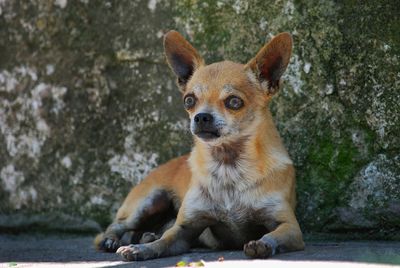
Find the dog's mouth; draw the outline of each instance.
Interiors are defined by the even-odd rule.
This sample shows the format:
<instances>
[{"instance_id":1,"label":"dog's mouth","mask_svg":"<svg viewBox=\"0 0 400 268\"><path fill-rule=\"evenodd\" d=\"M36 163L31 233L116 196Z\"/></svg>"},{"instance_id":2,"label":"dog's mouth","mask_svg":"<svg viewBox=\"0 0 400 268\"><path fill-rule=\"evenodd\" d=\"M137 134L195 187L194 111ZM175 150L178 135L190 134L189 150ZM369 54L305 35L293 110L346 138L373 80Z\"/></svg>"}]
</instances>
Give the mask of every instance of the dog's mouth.
<instances>
[{"instance_id":1,"label":"dog's mouth","mask_svg":"<svg viewBox=\"0 0 400 268\"><path fill-rule=\"evenodd\" d=\"M219 132L217 130L213 131L209 130L203 130L195 133L195 135L202 139L207 141L216 139L220 137L221 136Z\"/></svg>"}]
</instances>

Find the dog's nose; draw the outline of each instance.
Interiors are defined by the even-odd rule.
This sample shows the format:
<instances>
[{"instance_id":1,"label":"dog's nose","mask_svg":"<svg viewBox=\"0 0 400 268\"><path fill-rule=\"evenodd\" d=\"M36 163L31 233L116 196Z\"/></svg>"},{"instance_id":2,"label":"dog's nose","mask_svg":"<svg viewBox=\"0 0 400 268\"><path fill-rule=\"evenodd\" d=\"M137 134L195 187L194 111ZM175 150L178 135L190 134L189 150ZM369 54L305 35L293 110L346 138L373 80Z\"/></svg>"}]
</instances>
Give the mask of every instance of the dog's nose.
<instances>
[{"instance_id":1,"label":"dog's nose","mask_svg":"<svg viewBox=\"0 0 400 268\"><path fill-rule=\"evenodd\" d=\"M220 135L218 130L214 124L215 124L215 120L213 116L211 114L207 113L199 113L193 117L193 124L191 129L193 134L204 140L209 140L214 139L220 137Z\"/></svg>"},{"instance_id":2,"label":"dog's nose","mask_svg":"<svg viewBox=\"0 0 400 268\"><path fill-rule=\"evenodd\" d=\"M213 121L213 116L211 114L207 113L198 113L194 118L195 123L199 126L206 126L210 125Z\"/></svg>"}]
</instances>

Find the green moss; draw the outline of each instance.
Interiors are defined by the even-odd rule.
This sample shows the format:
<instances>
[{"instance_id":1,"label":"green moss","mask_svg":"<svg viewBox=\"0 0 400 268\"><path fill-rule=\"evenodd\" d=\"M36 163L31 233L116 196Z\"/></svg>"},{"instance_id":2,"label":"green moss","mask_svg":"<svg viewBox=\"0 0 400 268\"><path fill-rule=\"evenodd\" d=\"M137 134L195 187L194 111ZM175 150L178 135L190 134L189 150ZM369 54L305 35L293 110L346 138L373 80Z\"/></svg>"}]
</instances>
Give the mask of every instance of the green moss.
<instances>
[{"instance_id":1,"label":"green moss","mask_svg":"<svg viewBox=\"0 0 400 268\"><path fill-rule=\"evenodd\" d=\"M299 172L298 186L299 198L299 204L298 213L306 230L311 229L323 231L325 225L332 223L335 208L342 206L347 202L345 193L353 178L364 162L359 162L358 150L349 139L338 140L331 137L329 132L322 137L317 139L309 151L305 166L298 168ZM309 209L312 208L313 214L318 216L315 218L311 218Z\"/></svg>"}]
</instances>

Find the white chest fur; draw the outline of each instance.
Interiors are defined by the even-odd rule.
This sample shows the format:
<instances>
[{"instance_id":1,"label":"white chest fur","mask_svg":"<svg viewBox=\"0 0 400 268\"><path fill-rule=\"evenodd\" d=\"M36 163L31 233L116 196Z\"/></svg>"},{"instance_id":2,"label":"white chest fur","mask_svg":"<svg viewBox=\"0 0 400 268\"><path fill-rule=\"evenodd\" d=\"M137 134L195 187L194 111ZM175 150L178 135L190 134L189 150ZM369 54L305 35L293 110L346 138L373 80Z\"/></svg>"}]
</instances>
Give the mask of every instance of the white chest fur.
<instances>
[{"instance_id":1,"label":"white chest fur","mask_svg":"<svg viewBox=\"0 0 400 268\"><path fill-rule=\"evenodd\" d=\"M286 168L291 162L286 153L279 150L270 150L264 164L267 168L262 172L256 168L256 164L260 164L257 159L248 154L246 149L242 149L242 153L236 156L234 161L228 161L219 155L212 157L212 154L206 154L206 160L198 166L196 150L193 153L190 160L193 176L193 184L186 196L184 201L187 213L191 214L195 214L199 211L211 214L216 217L223 215L232 215L235 217L239 214L244 217L250 212L261 209L266 209L270 213L274 213L286 205L284 198L284 193L276 192L270 192L262 187L263 180L274 180L274 173ZM229 154L229 150L235 150L236 146L232 146L222 151Z\"/></svg>"},{"instance_id":2,"label":"white chest fur","mask_svg":"<svg viewBox=\"0 0 400 268\"><path fill-rule=\"evenodd\" d=\"M276 192L260 193L256 187L251 188L244 190L239 190L234 188L224 187L215 183L216 184L206 188L202 185L196 185L196 187L192 187L185 197L185 213L188 218L196 218L197 216L206 214L219 221L225 222L229 222L234 225L243 223L249 220L253 217L255 211L263 210L263 215L273 215L286 207L282 193Z\"/></svg>"}]
</instances>

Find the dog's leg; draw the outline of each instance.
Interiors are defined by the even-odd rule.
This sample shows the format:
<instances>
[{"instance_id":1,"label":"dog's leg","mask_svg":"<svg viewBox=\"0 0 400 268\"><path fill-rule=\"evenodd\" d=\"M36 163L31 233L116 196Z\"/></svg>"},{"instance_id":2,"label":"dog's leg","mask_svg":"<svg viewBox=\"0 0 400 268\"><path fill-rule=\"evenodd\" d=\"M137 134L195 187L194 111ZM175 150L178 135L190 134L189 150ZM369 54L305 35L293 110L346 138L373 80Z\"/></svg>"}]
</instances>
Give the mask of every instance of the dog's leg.
<instances>
[{"instance_id":1,"label":"dog's leg","mask_svg":"<svg viewBox=\"0 0 400 268\"><path fill-rule=\"evenodd\" d=\"M139 244L120 247L117 251L125 260L130 261L144 260L181 254L189 251L191 245L195 243L200 234L205 230L205 228L211 225L215 222L215 219L209 215L207 211L205 212L194 211L194 208L189 208L183 204L180 209L175 224L165 232L160 239L150 243L144 244Z\"/></svg>"},{"instance_id":2,"label":"dog's leg","mask_svg":"<svg viewBox=\"0 0 400 268\"><path fill-rule=\"evenodd\" d=\"M146 239L143 240L143 231L150 231L149 229L153 222L148 220L156 215L161 215L172 209L172 199L170 194L165 189L157 188L141 183L134 188L129 194L121 207L118 211L115 221L107 228L105 232L97 236L95 240L95 244L97 249L109 252L115 252L120 246L127 245L131 243L139 243L140 240L150 242L149 237L146 233ZM165 219L161 218L154 221L160 224L165 224L173 215L164 215Z\"/></svg>"},{"instance_id":3,"label":"dog's leg","mask_svg":"<svg viewBox=\"0 0 400 268\"><path fill-rule=\"evenodd\" d=\"M281 252L303 250L305 246L302 238L302 234L298 223L292 210L288 210L286 211L281 211L275 220L275 221L280 223L275 230L265 235L260 239L255 241L251 241L244 245L244 251L247 256L254 258L268 258L276 253Z\"/></svg>"},{"instance_id":4,"label":"dog's leg","mask_svg":"<svg viewBox=\"0 0 400 268\"><path fill-rule=\"evenodd\" d=\"M178 255L189 251L190 248L200 234L206 227L194 227L194 223L190 223L192 224L184 225L176 224L170 229L166 231L160 239L150 243L144 244L134 244L127 246L120 247L116 252L122 256L124 260L129 261L139 261L157 258L162 257Z\"/></svg>"}]
</instances>

